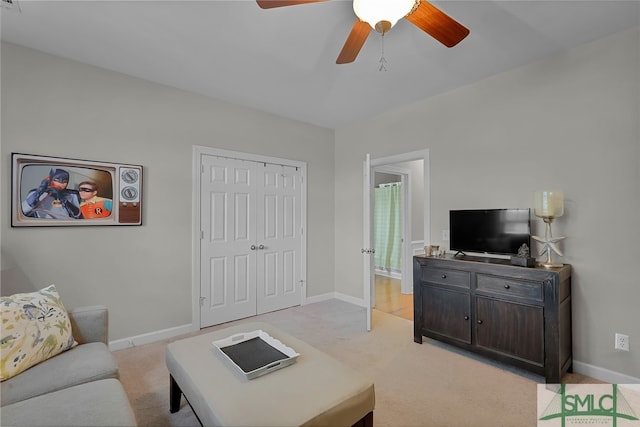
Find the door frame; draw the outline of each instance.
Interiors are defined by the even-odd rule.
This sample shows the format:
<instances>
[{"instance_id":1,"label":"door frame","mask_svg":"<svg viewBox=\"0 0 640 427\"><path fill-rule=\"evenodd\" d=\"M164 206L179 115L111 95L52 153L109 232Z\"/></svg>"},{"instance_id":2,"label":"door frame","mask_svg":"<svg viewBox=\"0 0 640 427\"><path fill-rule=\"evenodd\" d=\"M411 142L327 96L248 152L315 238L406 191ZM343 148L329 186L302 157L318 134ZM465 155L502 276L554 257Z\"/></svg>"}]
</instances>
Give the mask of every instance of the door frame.
<instances>
[{"instance_id":1,"label":"door frame","mask_svg":"<svg viewBox=\"0 0 640 427\"><path fill-rule=\"evenodd\" d=\"M200 184L201 170L201 157L205 155L287 166L300 168L301 172L301 238L300 249L301 305L306 304L307 294L307 210L307 182L306 178L307 166L306 162L286 159L203 146L193 145L192 150L192 296L192 322L191 327L192 331L200 330L200 323L201 257L201 248L200 244L202 233L200 225L201 221L201 207L200 200L201 188Z\"/></svg>"},{"instance_id":2,"label":"door frame","mask_svg":"<svg viewBox=\"0 0 640 427\"><path fill-rule=\"evenodd\" d=\"M368 173L370 177L379 166L389 166L394 164L408 162L418 160L423 160L423 205L423 232L425 245L430 241L430 172L429 149L425 149L374 159L370 159ZM367 296L370 300L372 295L374 295L374 280L372 280L374 273L374 269L372 265L368 270L369 276L369 280L364 279L365 287L363 294L368 307L371 307L371 301L366 301ZM373 210L371 204L373 190L373 180L369 179L371 185L368 186L369 209L365 209L363 223L370 223L370 230L373 226L372 221ZM411 277L411 281L413 281L413 268L409 268L406 275ZM370 283L368 289L366 283ZM365 195L365 200L367 199L367 195Z\"/></svg>"},{"instance_id":3,"label":"door frame","mask_svg":"<svg viewBox=\"0 0 640 427\"><path fill-rule=\"evenodd\" d=\"M406 273L412 268L411 257L411 237L412 233L411 212L412 201L411 194L411 170L402 168L392 165L382 165L371 167L374 174L373 180L375 184L375 173L383 173L392 174L400 177L402 185L402 198L401 205L402 223L401 234L402 238L401 275L401 292L405 294L411 294L413 289L411 279L411 275ZM375 308L375 291L371 294L373 299L372 304ZM371 195L373 195L372 203L375 203L375 190ZM372 227L375 236L375 225L372 221ZM375 263L374 265L374 275L375 273ZM373 246L375 247L375 241Z\"/></svg>"}]
</instances>

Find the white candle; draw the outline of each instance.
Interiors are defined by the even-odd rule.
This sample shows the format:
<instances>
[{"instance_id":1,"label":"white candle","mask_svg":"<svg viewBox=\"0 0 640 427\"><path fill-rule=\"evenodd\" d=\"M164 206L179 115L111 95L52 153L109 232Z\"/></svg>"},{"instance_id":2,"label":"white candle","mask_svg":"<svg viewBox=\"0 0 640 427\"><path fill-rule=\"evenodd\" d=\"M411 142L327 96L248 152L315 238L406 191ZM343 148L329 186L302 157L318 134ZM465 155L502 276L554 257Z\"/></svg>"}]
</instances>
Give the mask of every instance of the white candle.
<instances>
[{"instance_id":1,"label":"white candle","mask_svg":"<svg viewBox=\"0 0 640 427\"><path fill-rule=\"evenodd\" d=\"M536 216L543 217L558 217L563 215L563 194L561 190L554 190L552 191L539 191L535 193L535 205L534 212Z\"/></svg>"},{"instance_id":2,"label":"white candle","mask_svg":"<svg viewBox=\"0 0 640 427\"><path fill-rule=\"evenodd\" d=\"M546 191L543 194L542 204L543 208L542 207L542 212L544 216L553 216L554 214L554 198L553 193Z\"/></svg>"}]
</instances>

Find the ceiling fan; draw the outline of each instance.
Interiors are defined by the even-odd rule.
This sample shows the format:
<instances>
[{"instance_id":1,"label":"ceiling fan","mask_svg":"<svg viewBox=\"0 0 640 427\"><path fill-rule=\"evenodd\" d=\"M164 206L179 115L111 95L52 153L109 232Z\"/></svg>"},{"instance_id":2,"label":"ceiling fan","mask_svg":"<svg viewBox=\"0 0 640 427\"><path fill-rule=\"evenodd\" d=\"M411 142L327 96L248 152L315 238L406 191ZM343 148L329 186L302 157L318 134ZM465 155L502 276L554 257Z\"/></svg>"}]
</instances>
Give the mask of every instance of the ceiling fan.
<instances>
[{"instance_id":1,"label":"ceiling fan","mask_svg":"<svg viewBox=\"0 0 640 427\"><path fill-rule=\"evenodd\" d=\"M349 63L354 61L370 33L372 28L383 35L392 28L398 20L404 17L413 24L427 33L446 46L453 47L466 37L469 33L468 29L425 0L353 0L353 7L357 18L347 39L336 61L337 64ZM266 9L328 1L326 0L256 0L261 8Z\"/></svg>"}]
</instances>

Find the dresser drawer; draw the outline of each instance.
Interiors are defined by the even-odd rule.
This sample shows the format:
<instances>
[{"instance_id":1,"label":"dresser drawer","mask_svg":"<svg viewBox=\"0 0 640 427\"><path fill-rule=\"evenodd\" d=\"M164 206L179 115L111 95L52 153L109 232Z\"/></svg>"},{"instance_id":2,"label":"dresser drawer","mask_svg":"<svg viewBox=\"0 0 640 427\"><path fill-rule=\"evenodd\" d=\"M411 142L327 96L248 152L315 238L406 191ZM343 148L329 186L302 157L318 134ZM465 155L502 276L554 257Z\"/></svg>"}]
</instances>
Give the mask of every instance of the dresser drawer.
<instances>
[{"instance_id":1,"label":"dresser drawer","mask_svg":"<svg viewBox=\"0 0 640 427\"><path fill-rule=\"evenodd\" d=\"M470 288L470 272L456 270L433 268L423 268L422 271L421 278L423 281L445 285L460 287L468 289Z\"/></svg>"},{"instance_id":2,"label":"dresser drawer","mask_svg":"<svg viewBox=\"0 0 640 427\"><path fill-rule=\"evenodd\" d=\"M477 277L477 290L521 297L543 301L543 292L542 283L538 282L522 280L518 280L506 277L478 274Z\"/></svg>"}]
</instances>

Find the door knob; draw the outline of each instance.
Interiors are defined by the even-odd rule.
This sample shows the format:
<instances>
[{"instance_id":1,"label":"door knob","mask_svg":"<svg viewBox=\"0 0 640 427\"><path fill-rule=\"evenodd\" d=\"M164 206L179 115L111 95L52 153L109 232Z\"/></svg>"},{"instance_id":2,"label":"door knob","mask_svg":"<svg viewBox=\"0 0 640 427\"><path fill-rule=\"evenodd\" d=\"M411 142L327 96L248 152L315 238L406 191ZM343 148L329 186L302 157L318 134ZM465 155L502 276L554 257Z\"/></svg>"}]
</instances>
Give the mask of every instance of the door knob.
<instances>
[{"instance_id":1,"label":"door knob","mask_svg":"<svg viewBox=\"0 0 640 427\"><path fill-rule=\"evenodd\" d=\"M261 243L258 247L259 250L261 250L265 249L265 246L262 244Z\"/></svg>"},{"instance_id":2,"label":"door knob","mask_svg":"<svg viewBox=\"0 0 640 427\"><path fill-rule=\"evenodd\" d=\"M256 250L256 246L252 244L250 247L251 250Z\"/></svg>"}]
</instances>

